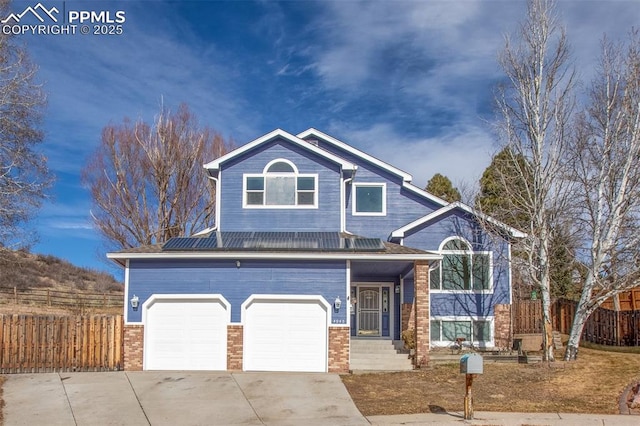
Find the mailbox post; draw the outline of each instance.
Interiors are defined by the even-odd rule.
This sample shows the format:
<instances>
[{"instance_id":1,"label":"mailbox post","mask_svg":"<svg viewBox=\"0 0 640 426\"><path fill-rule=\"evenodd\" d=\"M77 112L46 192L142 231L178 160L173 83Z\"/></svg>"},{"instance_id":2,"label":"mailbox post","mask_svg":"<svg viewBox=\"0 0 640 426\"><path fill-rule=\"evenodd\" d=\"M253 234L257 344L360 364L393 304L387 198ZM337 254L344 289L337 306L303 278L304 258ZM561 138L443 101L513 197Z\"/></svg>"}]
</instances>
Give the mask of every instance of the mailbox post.
<instances>
[{"instance_id":1,"label":"mailbox post","mask_svg":"<svg viewBox=\"0 0 640 426\"><path fill-rule=\"evenodd\" d=\"M470 353L462 356L460 360L460 373L466 374L465 381L464 414L464 419L469 420L473 419L473 410L472 387L473 378L478 374L483 374L483 360L482 356L476 353Z\"/></svg>"}]
</instances>

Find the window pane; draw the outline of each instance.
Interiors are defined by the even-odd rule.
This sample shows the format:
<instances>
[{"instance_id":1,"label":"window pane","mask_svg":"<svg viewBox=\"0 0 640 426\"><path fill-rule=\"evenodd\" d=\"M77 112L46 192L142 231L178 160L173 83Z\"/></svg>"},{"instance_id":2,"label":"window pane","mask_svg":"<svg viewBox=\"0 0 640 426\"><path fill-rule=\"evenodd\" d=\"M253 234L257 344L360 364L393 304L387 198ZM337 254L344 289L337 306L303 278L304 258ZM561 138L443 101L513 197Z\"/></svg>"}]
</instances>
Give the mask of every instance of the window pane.
<instances>
[{"instance_id":1,"label":"window pane","mask_svg":"<svg viewBox=\"0 0 640 426\"><path fill-rule=\"evenodd\" d=\"M383 210L383 188L380 186L356 186L356 212L370 212L381 213Z\"/></svg>"},{"instance_id":2,"label":"window pane","mask_svg":"<svg viewBox=\"0 0 640 426\"><path fill-rule=\"evenodd\" d=\"M314 205L314 192L298 192L298 205Z\"/></svg>"},{"instance_id":3,"label":"window pane","mask_svg":"<svg viewBox=\"0 0 640 426\"><path fill-rule=\"evenodd\" d=\"M271 172L278 173L276 172L287 173L294 173L294 171L293 167L289 164L285 162L276 162L269 167L267 171L268 173Z\"/></svg>"},{"instance_id":4,"label":"window pane","mask_svg":"<svg viewBox=\"0 0 640 426\"><path fill-rule=\"evenodd\" d=\"M490 265L489 258L489 254L473 254L473 290L486 290L490 288L489 276L490 276L489 272Z\"/></svg>"},{"instance_id":5,"label":"window pane","mask_svg":"<svg viewBox=\"0 0 640 426\"><path fill-rule=\"evenodd\" d=\"M247 192L247 204L250 205L263 205L263 192Z\"/></svg>"},{"instance_id":6,"label":"window pane","mask_svg":"<svg viewBox=\"0 0 640 426\"><path fill-rule=\"evenodd\" d=\"M490 335L491 329L489 321L474 321L474 341L490 341Z\"/></svg>"},{"instance_id":7,"label":"window pane","mask_svg":"<svg viewBox=\"0 0 640 426\"><path fill-rule=\"evenodd\" d=\"M299 191L302 190L311 190L311 191L315 190L315 178L313 177L298 177L297 180L297 188Z\"/></svg>"},{"instance_id":8,"label":"window pane","mask_svg":"<svg viewBox=\"0 0 640 426\"><path fill-rule=\"evenodd\" d=\"M430 274L430 289L434 289L435 290L440 289L440 268L442 267L438 267L438 268L431 271Z\"/></svg>"},{"instance_id":9,"label":"window pane","mask_svg":"<svg viewBox=\"0 0 640 426\"><path fill-rule=\"evenodd\" d=\"M443 250L447 250L464 251L469 250L469 247L461 240L457 239L453 239L444 244L443 249Z\"/></svg>"},{"instance_id":10,"label":"window pane","mask_svg":"<svg viewBox=\"0 0 640 426\"><path fill-rule=\"evenodd\" d=\"M263 177L247 177L246 180L246 189L249 190L264 190L264 181Z\"/></svg>"},{"instance_id":11,"label":"window pane","mask_svg":"<svg viewBox=\"0 0 640 426\"><path fill-rule=\"evenodd\" d=\"M469 255L458 255L444 254L442 262L442 288L446 290L464 290L470 288Z\"/></svg>"},{"instance_id":12,"label":"window pane","mask_svg":"<svg viewBox=\"0 0 640 426\"><path fill-rule=\"evenodd\" d=\"M472 340L471 339L471 321L442 321L442 334L443 340L448 341L454 341L460 337L464 338L468 341Z\"/></svg>"},{"instance_id":13,"label":"window pane","mask_svg":"<svg viewBox=\"0 0 640 426\"><path fill-rule=\"evenodd\" d=\"M441 339L440 330L440 321L436 320L432 320L430 324L430 337L431 341L439 341L443 339Z\"/></svg>"},{"instance_id":14,"label":"window pane","mask_svg":"<svg viewBox=\"0 0 640 426\"><path fill-rule=\"evenodd\" d=\"M266 176L266 205L295 205L295 178L291 177L275 176L277 177Z\"/></svg>"}]
</instances>

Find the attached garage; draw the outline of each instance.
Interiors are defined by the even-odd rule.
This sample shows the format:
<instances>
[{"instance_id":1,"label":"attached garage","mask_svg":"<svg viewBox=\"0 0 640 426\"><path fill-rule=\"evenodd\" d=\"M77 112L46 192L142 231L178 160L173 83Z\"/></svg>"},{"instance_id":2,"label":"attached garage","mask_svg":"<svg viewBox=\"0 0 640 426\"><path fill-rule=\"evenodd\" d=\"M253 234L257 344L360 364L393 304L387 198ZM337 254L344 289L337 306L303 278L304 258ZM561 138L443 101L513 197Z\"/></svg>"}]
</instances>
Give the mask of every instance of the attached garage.
<instances>
[{"instance_id":1,"label":"attached garage","mask_svg":"<svg viewBox=\"0 0 640 426\"><path fill-rule=\"evenodd\" d=\"M221 295L154 295L143 304L144 342L144 370L227 370L227 326L230 321L230 305Z\"/></svg>"},{"instance_id":2,"label":"attached garage","mask_svg":"<svg viewBox=\"0 0 640 426\"><path fill-rule=\"evenodd\" d=\"M248 371L285 371L308 372L327 372L328 323L330 312L330 306L322 296L288 296L254 295L242 305L244 329L243 370Z\"/></svg>"}]
</instances>

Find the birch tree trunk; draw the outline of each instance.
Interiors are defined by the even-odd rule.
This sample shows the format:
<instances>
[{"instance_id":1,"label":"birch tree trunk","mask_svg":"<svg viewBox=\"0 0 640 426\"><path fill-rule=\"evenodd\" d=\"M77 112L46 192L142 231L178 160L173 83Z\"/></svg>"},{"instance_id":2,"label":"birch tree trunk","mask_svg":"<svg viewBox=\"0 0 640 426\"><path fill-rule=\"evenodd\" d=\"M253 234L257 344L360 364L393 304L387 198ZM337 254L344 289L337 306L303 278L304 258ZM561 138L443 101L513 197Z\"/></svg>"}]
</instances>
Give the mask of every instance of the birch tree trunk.
<instances>
[{"instance_id":1,"label":"birch tree trunk","mask_svg":"<svg viewBox=\"0 0 640 426\"><path fill-rule=\"evenodd\" d=\"M554 223L563 216L567 202L568 191L562 179L563 167L563 155L568 127L574 104L573 92L575 72L569 63L569 50L564 28L558 24L554 1L549 0L529 0L526 18L521 25L514 41L507 37L499 62L507 77L509 83L499 89L498 104L501 114L497 127L507 153L511 156L511 166L504 169L515 171L516 179L521 185L514 185L514 175L503 174L499 179L508 196L508 207L515 216L529 218L528 229L522 229L529 235L513 248L521 275L525 277L529 285L538 289L541 295L544 327L543 340L544 360L554 361L551 316L550 247Z\"/></svg>"},{"instance_id":2,"label":"birch tree trunk","mask_svg":"<svg viewBox=\"0 0 640 426\"><path fill-rule=\"evenodd\" d=\"M585 255L582 293L576 312L564 358L570 360L576 358L582 332L589 315L607 299L638 285L640 281L640 153L640 38L637 30L633 30L627 43L612 43L603 39L601 61L589 92L590 103L580 115L576 125L575 137L570 146L572 161L571 177L576 183L575 225L577 230L582 233Z\"/></svg>"}]
</instances>

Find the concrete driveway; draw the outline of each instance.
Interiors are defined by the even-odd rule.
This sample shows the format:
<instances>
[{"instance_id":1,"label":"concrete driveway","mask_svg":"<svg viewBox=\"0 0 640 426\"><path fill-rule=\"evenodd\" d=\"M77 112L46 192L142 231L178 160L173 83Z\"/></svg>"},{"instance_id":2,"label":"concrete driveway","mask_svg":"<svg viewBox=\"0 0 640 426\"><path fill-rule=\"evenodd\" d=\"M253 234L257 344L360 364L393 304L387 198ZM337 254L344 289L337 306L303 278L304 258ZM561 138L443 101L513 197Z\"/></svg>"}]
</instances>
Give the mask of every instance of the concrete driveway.
<instances>
[{"instance_id":1,"label":"concrete driveway","mask_svg":"<svg viewBox=\"0 0 640 426\"><path fill-rule=\"evenodd\" d=\"M53 373L8 375L3 387L5 425L243 425L369 425L368 421L359 413L338 375L317 373L246 373L210 372L103 372L99 373Z\"/></svg>"}]
</instances>

